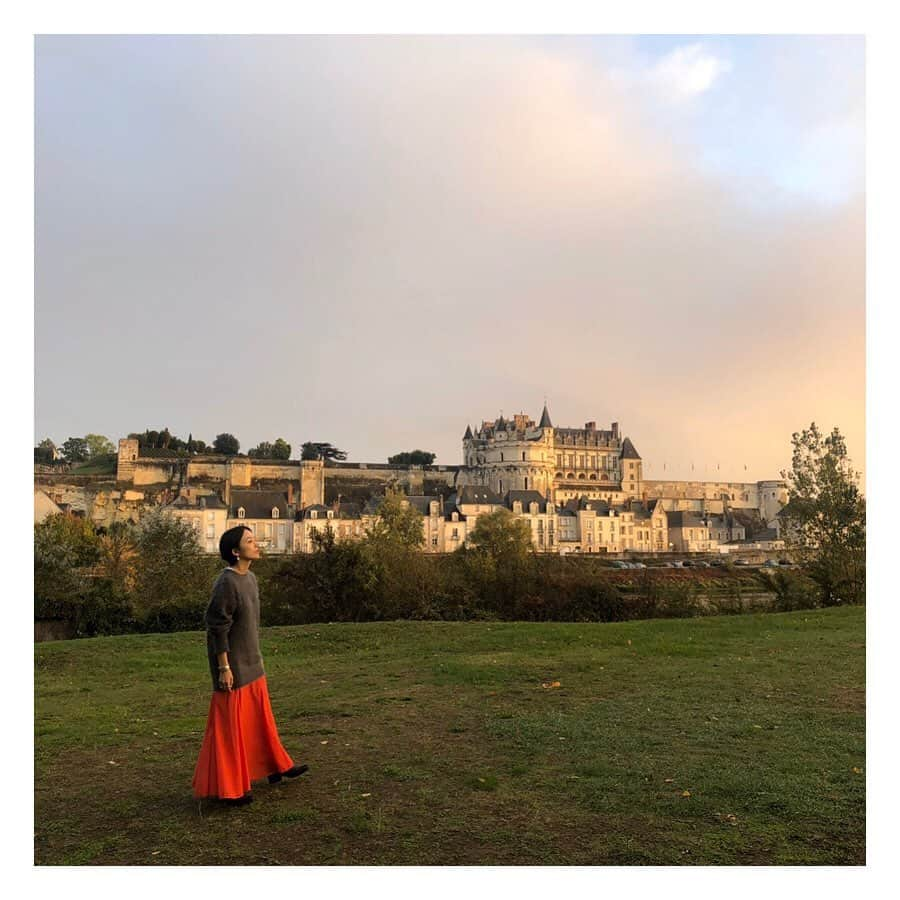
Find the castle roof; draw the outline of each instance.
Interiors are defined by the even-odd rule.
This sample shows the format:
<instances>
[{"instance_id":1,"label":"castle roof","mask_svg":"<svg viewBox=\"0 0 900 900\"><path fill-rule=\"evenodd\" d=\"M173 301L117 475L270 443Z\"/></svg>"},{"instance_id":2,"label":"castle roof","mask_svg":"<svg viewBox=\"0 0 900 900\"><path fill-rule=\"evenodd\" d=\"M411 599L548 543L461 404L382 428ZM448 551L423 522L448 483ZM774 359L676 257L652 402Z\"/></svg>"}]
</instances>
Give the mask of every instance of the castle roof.
<instances>
[{"instance_id":1,"label":"castle roof","mask_svg":"<svg viewBox=\"0 0 900 900\"><path fill-rule=\"evenodd\" d=\"M629 437L626 437L623 442L620 458L625 459L641 459L640 455L639 455Z\"/></svg>"},{"instance_id":2,"label":"castle roof","mask_svg":"<svg viewBox=\"0 0 900 900\"><path fill-rule=\"evenodd\" d=\"M466 431L463 437L464 440L470 439L474 436L473 435L470 425L467 425Z\"/></svg>"},{"instance_id":3,"label":"castle roof","mask_svg":"<svg viewBox=\"0 0 900 900\"><path fill-rule=\"evenodd\" d=\"M546 402L545 402L538 428L553 428L552 423L549 415L548 408Z\"/></svg>"}]
</instances>

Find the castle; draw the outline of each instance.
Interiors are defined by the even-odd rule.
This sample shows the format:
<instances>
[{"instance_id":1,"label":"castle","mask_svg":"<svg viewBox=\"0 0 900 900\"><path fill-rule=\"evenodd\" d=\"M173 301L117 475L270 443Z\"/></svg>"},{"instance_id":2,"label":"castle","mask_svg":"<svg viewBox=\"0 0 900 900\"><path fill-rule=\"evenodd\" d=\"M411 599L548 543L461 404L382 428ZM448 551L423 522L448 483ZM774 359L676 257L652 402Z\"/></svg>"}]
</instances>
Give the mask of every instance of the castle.
<instances>
[{"instance_id":1,"label":"castle","mask_svg":"<svg viewBox=\"0 0 900 900\"><path fill-rule=\"evenodd\" d=\"M35 482L52 501L86 515L97 525L108 525L117 519L137 519L142 509L156 504L191 523L204 550L214 553L221 531L240 523L253 527L261 544L272 552L301 552L311 549L313 532L329 527L340 538L359 537L377 514L377 498L389 490L402 492L422 514L426 552L445 552L463 544L480 514L502 507L530 520L536 549L553 552L663 552L675 549L709 551L716 546L766 532L765 539L777 538L777 514L787 500L786 486L779 480L744 483L645 480L642 459L631 439L622 433L617 422L602 430L592 420L580 428L553 426L546 402L538 423L524 413L483 421L475 431L468 425L462 438L462 466L411 466L295 460L277 461L215 455L178 456L140 449L137 439L120 439L115 484L67 484L66 476L35 475Z\"/></svg>"}]
</instances>

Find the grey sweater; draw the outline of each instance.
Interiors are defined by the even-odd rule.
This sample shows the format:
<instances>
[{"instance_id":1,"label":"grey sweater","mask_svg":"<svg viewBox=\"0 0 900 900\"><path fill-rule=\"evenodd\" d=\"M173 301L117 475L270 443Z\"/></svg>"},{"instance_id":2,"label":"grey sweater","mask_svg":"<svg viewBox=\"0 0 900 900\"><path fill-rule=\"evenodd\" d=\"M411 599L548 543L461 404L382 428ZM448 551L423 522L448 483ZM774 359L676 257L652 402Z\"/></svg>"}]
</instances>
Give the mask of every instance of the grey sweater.
<instances>
[{"instance_id":1,"label":"grey sweater","mask_svg":"<svg viewBox=\"0 0 900 900\"><path fill-rule=\"evenodd\" d=\"M258 583L252 571L242 575L229 568L225 568L218 577L213 587L211 599L205 615L208 655L214 690L220 690L217 654L226 650L234 679L233 688L240 688L265 675L259 644L259 621L260 613Z\"/></svg>"}]
</instances>

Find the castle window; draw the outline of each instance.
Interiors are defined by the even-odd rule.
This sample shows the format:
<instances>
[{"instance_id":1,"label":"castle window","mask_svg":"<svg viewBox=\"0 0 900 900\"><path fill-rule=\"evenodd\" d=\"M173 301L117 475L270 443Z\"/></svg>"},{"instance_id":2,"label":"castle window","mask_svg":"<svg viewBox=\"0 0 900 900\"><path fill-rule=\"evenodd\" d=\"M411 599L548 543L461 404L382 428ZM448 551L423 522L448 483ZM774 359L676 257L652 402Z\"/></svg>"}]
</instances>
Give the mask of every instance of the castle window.
<instances>
[{"instance_id":1,"label":"castle window","mask_svg":"<svg viewBox=\"0 0 900 900\"><path fill-rule=\"evenodd\" d=\"M242 507L240 507L237 512L239 520L240 519L244 519L245 517L245 509Z\"/></svg>"},{"instance_id":2,"label":"castle window","mask_svg":"<svg viewBox=\"0 0 900 900\"><path fill-rule=\"evenodd\" d=\"M524 479L524 487L526 491L528 488L528 479L526 476Z\"/></svg>"},{"instance_id":3,"label":"castle window","mask_svg":"<svg viewBox=\"0 0 900 900\"><path fill-rule=\"evenodd\" d=\"M315 510L311 510L310 513L310 518L313 519L317 519L317 511Z\"/></svg>"},{"instance_id":4,"label":"castle window","mask_svg":"<svg viewBox=\"0 0 900 900\"><path fill-rule=\"evenodd\" d=\"M327 518L329 519L333 519L334 515L334 514L333 510L328 510L327 513Z\"/></svg>"},{"instance_id":5,"label":"castle window","mask_svg":"<svg viewBox=\"0 0 900 900\"><path fill-rule=\"evenodd\" d=\"M273 519L277 519L279 516L279 511L277 507L273 507L272 510L271 515Z\"/></svg>"},{"instance_id":6,"label":"castle window","mask_svg":"<svg viewBox=\"0 0 900 900\"><path fill-rule=\"evenodd\" d=\"M522 461L525 461L526 459L526 454L523 450L522 455Z\"/></svg>"}]
</instances>

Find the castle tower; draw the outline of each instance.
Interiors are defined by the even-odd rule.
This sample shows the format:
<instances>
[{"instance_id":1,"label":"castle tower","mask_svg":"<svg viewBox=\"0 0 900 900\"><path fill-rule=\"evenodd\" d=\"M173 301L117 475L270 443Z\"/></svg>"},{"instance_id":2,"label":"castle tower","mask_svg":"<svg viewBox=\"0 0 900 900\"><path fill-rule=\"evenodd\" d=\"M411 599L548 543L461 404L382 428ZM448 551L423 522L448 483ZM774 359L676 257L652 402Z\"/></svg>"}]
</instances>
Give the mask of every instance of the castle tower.
<instances>
[{"instance_id":1,"label":"castle tower","mask_svg":"<svg viewBox=\"0 0 900 900\"><path fill-rule=\"evenodd\" d=\"M629 498L642 499L643 492L642 460L630 439L626 436L623 441L620 456L621 485L623 493Z\"/></svg>"},{"instance_id":2,"label":"castle tower","mask_svg":"<svg viewBox=\"0 0 900 900\"><path fill-rule=\"evenodd\" d=\"M301 470L299 507L303 508L313 505L320 505L324 503L324 460L301 460L300 464Z\"/></svg>"},{"instance_id":3,"label":"castle tower","mask_svg":"<svg viewBox=\"0 0 900 900\"><path fill-rule=\"evenodd\" d=\"M135 463L139 456L139 443L137 439L123 438L118 441L117 468L117 473L116 477L117 481L133 481L134 477Z\"/></svg>"}]
</instances>

